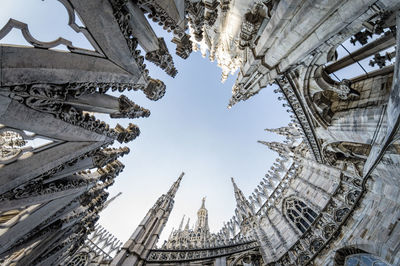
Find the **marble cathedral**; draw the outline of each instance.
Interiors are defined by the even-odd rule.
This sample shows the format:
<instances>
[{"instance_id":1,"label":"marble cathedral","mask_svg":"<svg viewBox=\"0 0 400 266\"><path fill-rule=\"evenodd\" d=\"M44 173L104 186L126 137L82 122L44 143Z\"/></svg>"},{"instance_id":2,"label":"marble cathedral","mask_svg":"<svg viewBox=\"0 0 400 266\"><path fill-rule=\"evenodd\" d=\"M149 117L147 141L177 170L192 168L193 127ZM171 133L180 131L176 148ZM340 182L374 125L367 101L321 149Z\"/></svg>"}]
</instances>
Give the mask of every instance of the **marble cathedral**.
<instances>
[{"instance_id":1,"label":"marble cathedral","mask_svg":"<svg viewBox=\"0 0 400 266\"><path fill-rule=\"evenodd\" d=\"M58 0L68 11L70 28L85 36L94 49L88 50L76 47L68 40L59 38L51 42L42 42L31 35L28 24L11 18L0 30L0 42L12 29L20 30L29 46L0 45L0 265L303 265L400 265L400 259L400 70L400 1L393 0ZM154 101L162 99L166 88L163 82L150 76L143 60L154 63L172 77L178 75L165 40L156 35L148 20L153 20L170 33L177 55L185 59L195 50L216 61L222 72L222 82L229 74L238 73L228 108L255 95L262 89L270 89L271 84L277 85L275 89L293 119L287 127L268 130L287 137L282 143L259 140L260 144L276 152L279 157L248 198L232 178L233 193L237 206L232 216L217 233L211 232L208 226L208 213L203 199L194 229L183 221L165 243L157 247L157 241L170 215L183 173L165 194L161 195L126 243L122 243L96 223L100 213L110 202L107 190L124 167L120 159L130 148L110 146L116 143L131 143L141 132L134 123L113 128L93 115L107 114L114 119L131 119L150 116L150 111L134 103L130 98L138 90ZM364 71L359 75L343 78L337 77L357 65ZM69 50L61 52L55 48L62 44ZM360 64L366 61L374 68L366 69ZM345 44L355 45L349 51ZM77 24L78 15L83 25ZM345 49L345 56L338 52Z\"/></svg>"}]
</instances>

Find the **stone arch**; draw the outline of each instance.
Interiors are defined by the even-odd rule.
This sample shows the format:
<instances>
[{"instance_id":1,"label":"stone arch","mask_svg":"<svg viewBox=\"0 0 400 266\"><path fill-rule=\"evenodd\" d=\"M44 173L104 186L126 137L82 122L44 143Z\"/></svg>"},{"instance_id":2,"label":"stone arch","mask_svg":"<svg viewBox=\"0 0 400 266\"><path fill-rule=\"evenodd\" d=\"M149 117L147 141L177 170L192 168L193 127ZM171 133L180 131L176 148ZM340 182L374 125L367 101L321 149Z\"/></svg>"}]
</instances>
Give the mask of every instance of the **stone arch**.
<instances>
[{"instance_id":1,"label":"stone arch","mask_svg":"<svg viewBox=\"0 0 400 266\"><path fill-rule=\"evenodd\" d=\"M352 245L341 248L337 250L336 251L333 260L333 265L336 266L345 266L346 260L346 258L353 255L360 254L370 255L378 259L382 262L386 263L383 258L382 259L379 255L380 252L377 249L377 247L371 244L354 244L356 245Z\"/></svg>"}]
</instances>

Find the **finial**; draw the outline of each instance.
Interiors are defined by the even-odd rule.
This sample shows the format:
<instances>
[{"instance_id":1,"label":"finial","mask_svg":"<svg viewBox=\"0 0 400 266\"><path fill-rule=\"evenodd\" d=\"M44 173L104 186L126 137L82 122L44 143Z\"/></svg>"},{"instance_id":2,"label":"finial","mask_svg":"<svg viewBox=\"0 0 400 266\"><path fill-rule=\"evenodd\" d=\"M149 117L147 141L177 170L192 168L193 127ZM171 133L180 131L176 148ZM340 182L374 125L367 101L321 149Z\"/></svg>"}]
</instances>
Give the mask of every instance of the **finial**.
<instances>
[{"instance_id":1,"label":"finial","mask_svg":"<svg viewBox=\"0 0 400 266\"><path fill-rule=\"evenodd\" d=\"M103 210L108 207L109 204L122 194L122 192L119 192L118 194L108 200L104 203L104 206L102 210Z\"/></svg>"},{"instance_id":2,"label":"finial","mask_svg":"<svg viewBox=\"0 0 400 266\"><path fill-rule=\"evenodd\" d=\"M189 230L190 217L189 217L186 224L185 229L185 230Z\"/></svg>"},{"instance_id":3,"label":"finial","mask_svg":"<svg viewBox=\"0 0 400 266\"><path fill-rule=\"evenodd\" d=\"M205 208L205 203L206 197L203 197L202 199L202 203L201 208L205 209L203 208Z\"/></svg>"},{"instance_id":4,"label":"finial","mask_svg":"<svg viewBox=\"0 0 400 266\"><path fill-rule=\"evenodd\" d=\"M178 179L180 181L185 174L186 173L182 172Z\"/></svg>"},{"instance_id":5,"label":"finial","mask_svg":"<svg viewBox=\"0 0 400 266\"><path fill-rule=\"evenodd\" d=\"M233 183L234 189L235 191L239 189L238 188L235 182L233 177L231 177L232 185Z\"/></svg>"},{"instance_id":6,"label":"finial","mask_svg":"<svg viewBox=\"0 0 400 266\"><path fill-rule=\"evenodd\" d=\"M167 194L171 197L174 198L175 195L178 189L183 176L184 176L185 173L183 171L178 178L174 183L170 189Z\"/></svg>"},{"instance_id":7,"label":"finial","mask_svg":"<svg viewBox=\"0 0 400 266\"><path fill-rule=\"evenodd\" d=\"M182 219L179 226L179 230L177 231L181 231L184 221L185 215L183 215Z\"/></svg>"},{"instance_id":8,"label":"finial","mask_svg":"<svg viewBox=\"0 0 400 266\"><path fill-rule=\"evenodd\" d=\"M174 229L173 227L169 236L169 239L171 239L173 235L174 231Z\"/></svg>"}]
</instances>

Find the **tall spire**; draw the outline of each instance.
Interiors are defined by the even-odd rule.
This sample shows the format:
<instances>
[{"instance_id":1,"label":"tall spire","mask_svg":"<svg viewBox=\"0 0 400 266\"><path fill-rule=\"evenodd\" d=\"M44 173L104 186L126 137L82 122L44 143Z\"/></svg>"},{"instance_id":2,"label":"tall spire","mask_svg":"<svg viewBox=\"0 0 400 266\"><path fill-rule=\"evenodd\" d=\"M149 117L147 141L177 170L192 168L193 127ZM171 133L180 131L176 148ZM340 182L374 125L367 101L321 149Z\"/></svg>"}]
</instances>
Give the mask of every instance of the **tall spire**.
<instances>
[{"instance_id":1,"label":"tall spire","mask_svg":"<svg viewBox=\"0 0 400 266\"><path fill-rule=\"evenodd\" d=\"M188 231L190 226L190 218L188 218L185 228L186 231Z\"/></svg>"},{"instance_id":2,"label":"tall spire","mask_svg":"<svg viewBox=\"0 0 400 266\"><path fill-rule=\"evenodd\" d=\"M143 265L146 261L151 249L155 246L164 227L167 222L173 207L175 195L178 189L184 173L182 173L174 183L166 194L164 194L160 197L149 211L130 238L124 245L114 258L110 265L115 266L130 266Z\"/></svg>"},{"instance_id":3,"label":"tall spire","mask_svg":"<svg viewBox=\"0 0 400 266\"><path fill-rule=\"evenodd\" d=\"M177 191L180 185L180 183L185 173L183 171L181 174L171 187L167 194L168 195L172 198L174 198Z\"/></svg>"},{"instance_id":4,"label":"tall spire","mask_svg":"<svg viewBox=\"0 0 400 266\"><path fill-rule=\"evenodd\" d=\"M111 202L112 202L123 193L121 192L119 192L119 193L105 202L103 207L102 210L106 209L109 205Z\"/></svg>"},{"instance_id":5,"label":"tall spire","mask_svg":"<svg viewBox=\"0 0 400 266\"><path fill-rule=\"evenodd\" d=\"M204 197L203 196L202 201L201 209L205 209L205 203L206 197Z\"/></svg>"},{"instance_id":6,"label":"tall spire","mask_svg":"<svg viewBox=\"0 0 400 266\"><path fill-rule=\"evenodd\" d=\"M277 128L273 129L265 129L265 131L266 131L278 134L279 135L287 137L289 139L293 139L301 137L301 134L299 128L293 123L289 123L288 126L284 127Z\"/></svg>"},{"instance_id":7,"label":"tall spire","mask_svg":"<svg viewBox=\"0 0 400 266\"><path fill-rule=\"evenodd\" d=\"M235 182L233 177L231 177L232 185L233 183L235 196L237 202L241 202L246 200L246 199L244 195L242 192L238 187Z\"/></svg>"},{"instance_id":8,"label":"tall spire","mask_svg":"<svg viewBox=\"0 0 400 266\"><path fill-rule=\"evenodd\" d=\"M198 217L195 230L202 229L203 231L207 231L209 230L208 221L208 211L205 207L205 197L203 197L201 206L197 213Z\"/></svg>"},{"instance_id":9,"label":"tall spire","mask_svg":"<svg viewBox=\"0 0 400 266\"><path fill-rule=\"evenodd\" d=\"M251 205L249 201L246 198L243 193L238 187L235 182L233 176L231 179L234 188L234 192L237 203L237 208L240 214L244 217L248 217L253 215L254 214L254 210Z\"/></svg>"},{"instance_id":10,"label":"tall spire","mask_svg":"<svg viewBox=\"0 0 400 266\"><path fill-rule=\"evenodd\" d=\"M287 155L292 156L294 148L293 145L286 143L274 142L276 141L271 142L261 141L257 141L258 143L266 145L268 148L276 152L280 155L287 156Z\"/></svg>"},{"instance_id":11,"label":"tall spire","mask_svg":"<svg viewBox=\"0 0 400 266\"><path fill-rule=\"evenodd\" d=\"M184 214L180 223L178 231L182 231L181 230L184 222L185 216Z\"/></svg>"}]
</instances>

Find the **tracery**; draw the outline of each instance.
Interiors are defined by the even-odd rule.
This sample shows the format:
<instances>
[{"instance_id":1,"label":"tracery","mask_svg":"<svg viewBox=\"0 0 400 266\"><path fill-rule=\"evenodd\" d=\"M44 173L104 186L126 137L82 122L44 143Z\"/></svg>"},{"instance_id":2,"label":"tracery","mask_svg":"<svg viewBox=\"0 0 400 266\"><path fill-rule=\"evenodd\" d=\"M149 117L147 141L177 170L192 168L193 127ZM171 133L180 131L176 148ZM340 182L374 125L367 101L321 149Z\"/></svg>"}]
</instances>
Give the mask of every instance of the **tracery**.
<instances>
[{"instance_id":1,"label":"tracery","mask_svg":"<svg viewBox=\"0 0 400 266\"><path fill-rule=\"evenodd\" d=\"M314 221L317 216L316 212L306 205L302 200L298 199L292 197L292 198L285 199L285 206L286 214L290 221L294 223L299 230L303 233L307 232L306 231L311 225Z\"/></svg>"}]
</instances>

